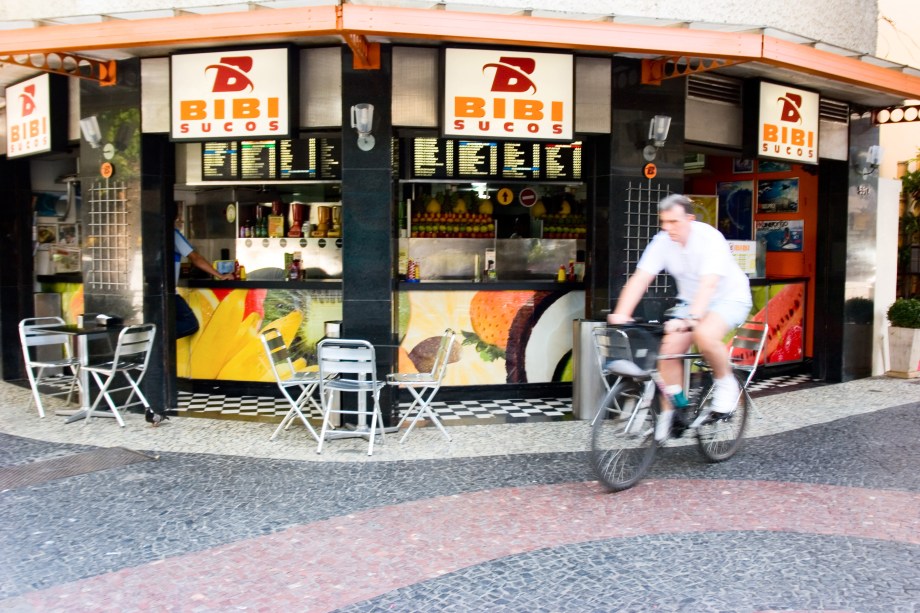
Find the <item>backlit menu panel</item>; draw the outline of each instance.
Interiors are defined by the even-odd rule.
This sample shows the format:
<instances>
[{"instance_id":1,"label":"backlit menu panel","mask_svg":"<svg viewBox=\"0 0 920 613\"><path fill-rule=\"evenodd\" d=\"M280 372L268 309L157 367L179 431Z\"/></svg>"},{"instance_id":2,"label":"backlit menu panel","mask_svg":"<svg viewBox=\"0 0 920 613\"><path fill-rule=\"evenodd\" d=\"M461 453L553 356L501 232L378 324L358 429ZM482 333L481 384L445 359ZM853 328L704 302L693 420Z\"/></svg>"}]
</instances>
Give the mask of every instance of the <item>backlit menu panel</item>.
<instances>
[{"instance_id":1,"label":"backlit menu panel","mask_svg":"<svg viewBox=\"0 0 920 613\"><path fill-rule=\"evenodd\" d=\"M204 142L202 148L202 179L207 180L236 180L238 176L238 141L222 141L220 142Z\"/></svg>"},{"instance_id":2,"label":"backlit menu panel","mask_svg":"<svg viewBox=\"0 0 920 613\"><path fill-rule=\"evenodd\" d=\"M317 167L321 179L341 179L341 138L319 138L317 139L309 139L316 141L315 146L315 150L317 158Z\"/></svg>"},{"instance_id":3,"label":"backlit menu panel","mask_svg":"<svg viewBox=\"0 0 920 613\"><path fill-rule=\"evenodd\" d=\"M522 143L516 142L503 142L502 147L502 170L501 174L502 178L525 179L540 179L541 144L533 142Z\"/></svg>"},{"instance_id":4,"label":"backlit menu panel","mask_svg":"<svg viewBox=\"0 0 920 613\"><path fill-rule=\"evenodd\" d=\"M550 180L579 180L582 176L582 155L581 142L574 142L569 144L545 144L544 149L545 158L543 172L544 178Z\"/></svg>"},{"instance_id":5,"label":"backlit menu panel","mask_svg":"<svg viewBox=\"0 0 920 613\"><path fill-rule=\"evenodd\" d=\"M279 156L280 166L279 175L281 179L302 180L317 180L317 172L314 160L311 156L311 144L314 139L302 139L290 140L286 139L279 141Z\"/></svg>"},{"instance_id":6,"label":"backlit menu panel","mask_svg":"<svg viewBox=\"0 0 920 613\"><path fill-rule=\"evenodd\" d=\"M457 144L457 170L456 175L461 178L480 179L498 176L498 143L492 142L459 140Z\"/></svg>"},{"instance_id":7,"label":"backlit menu panel","mask_svg":"<svg viewBox=\"0 0 920 613\"><path fill-rule=\"evenodd\" d=\"M442 179L454 177L454 141L449 139L427 138L414 138L413 143L413 177L423 179Z\"/></svg>"},{"instance_id":8,"label":"backlit menu panel","mask_svg":"<svg viewBox=\"0 0 920 613\"><path fill-rule=\"evenodd\" d=\"M274 140L266 140L262 141L242 141L240 149L240 179L245 180L274 180L277 176L277 163L278 141Z\"/></svg>"}]
</instances>

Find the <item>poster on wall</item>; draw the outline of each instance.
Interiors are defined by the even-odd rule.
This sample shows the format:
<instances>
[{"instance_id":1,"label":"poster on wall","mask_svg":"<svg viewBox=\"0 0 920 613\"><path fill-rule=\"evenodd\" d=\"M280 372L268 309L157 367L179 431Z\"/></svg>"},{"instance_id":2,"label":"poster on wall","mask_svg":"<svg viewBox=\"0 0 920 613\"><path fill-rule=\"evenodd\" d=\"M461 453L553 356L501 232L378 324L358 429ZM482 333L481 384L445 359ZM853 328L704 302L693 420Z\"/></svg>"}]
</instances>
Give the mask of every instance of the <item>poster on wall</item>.
<instances>
[{"instance_id":1,"label":"poster on wall","mask_svg":"<svg viewBox=\"0 0 920 613\"><path fill-rule=\"evenodd\" d=\"M714 195L687 195L693 201L696 220L711 226L717 229L718 211L718 196Z\"/></svg>"},{"instance_id":2,"label":"poster on wall","mask_svg":"<svg viewBox=\"0 0 920 613\"><path fill-rule=\"evenodd\" d=\"M803 247L803 236L804 220L779 220L775 221L756 221L756 237L758 241L765 241L768 251L777 252L801 252Z\"/></svg>"},{"instance_id":3,"label":"poster on wall","mask_svg":"<svg viewBox=\"0 0 920 613\"><path fill-rule=\"evenodd\" d=\"M752 236L753 202L754 181L747 181L723 182L717 184L718 206L718 228L727 240L750 240Z\"/></svg>"},{"instance_id":4,"label":"poster on wall","mask_svg":"<svg viewBox=\"0 0 920 613\"><path fill-rule=\"evenodd\" d=\"M733 158L733 174L749 174L754 172L754 160L751 158Z\"/></svg>"},{"instance_id":5,"label":"poster on wall","mask_svg":"<svg viewBox=\"0 0 920 613\"><path fill-rule=\"evenodd\" d=\"M788 172L792 170L792 165L789 163L772 160L760 160L758 164L758 169L760 173L769 173Z\"/></svg>"},{"instance_id":6,"label":"poster on wall","mask_svg":"<svg viewBox=\"0 0 920 613\"><path fill-rule=\"evenodd\" d=\"M758 181L757 213L785 213L798 211L799 197L799 181L797 177L788 179L764 180Z\"/></svg>"}]
</instances>

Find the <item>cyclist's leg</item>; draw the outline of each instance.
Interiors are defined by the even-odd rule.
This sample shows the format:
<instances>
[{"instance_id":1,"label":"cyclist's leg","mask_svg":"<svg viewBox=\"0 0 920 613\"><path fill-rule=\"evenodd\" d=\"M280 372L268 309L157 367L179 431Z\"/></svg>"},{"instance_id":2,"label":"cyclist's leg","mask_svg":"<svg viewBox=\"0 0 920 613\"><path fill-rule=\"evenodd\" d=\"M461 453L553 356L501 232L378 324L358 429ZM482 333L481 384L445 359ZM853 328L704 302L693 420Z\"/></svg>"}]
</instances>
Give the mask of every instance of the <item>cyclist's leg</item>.
<instances>
[{"instance_id":1,"label":"cyclist's leg","mask_svg":"<svg viewBox=\"0 0 920 613\"><path fill-rule=\"evenodd\" d=\"M684 353L688 350L692 340L692 336L689 332L674 332L665 334L662 340L659 351L661 355L675 355ZM658 367L659 373L665 386L676 385L683 385L683 360L671 359L658 360ZM656 425L655 439L660 442L666 439L670 431L673 420L673 408L667 396L661 394L660 405L660 411Z\"/></svg>"},{"instance_id":2,"label":"cyclist's leg","mask_svg":"<svg viewBox=\"0 0 920 613\"><path fill-rule=\"evenodd\" d=\"M745 303L726 301L716 301L711 305L710 310L694 328L693 339L713 371L713 401L706 409L724 413L730 413L736 405L740 389L729 362L729 351L723 339L731 329L742 323L749 313L749 306Z\"/></svg>"}]
</instances>

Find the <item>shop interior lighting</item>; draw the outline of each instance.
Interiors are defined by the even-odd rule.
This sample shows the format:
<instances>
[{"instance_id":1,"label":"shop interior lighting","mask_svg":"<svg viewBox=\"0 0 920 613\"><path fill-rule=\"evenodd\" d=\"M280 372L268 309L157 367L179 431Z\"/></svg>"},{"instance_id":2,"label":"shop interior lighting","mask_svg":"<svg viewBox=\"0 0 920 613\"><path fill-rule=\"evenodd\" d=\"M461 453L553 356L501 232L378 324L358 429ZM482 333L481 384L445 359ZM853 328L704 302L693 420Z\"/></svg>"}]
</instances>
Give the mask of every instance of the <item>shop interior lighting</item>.
<instances>
[{"instance_id":1,"label":"shop interior lighting","mask_svg":"<svg viewBox=\"0 0 920 613\"><path fill-rule=\"evenodd\" d=\"M671 121L671 117L666 115L655 115L650 122L648 137L648 143L643 150L643 157L647 162L651 162L655 159L658 149L664 146L668 135Z\"/></svg>"},{"instance_id":2,"label":"shop interior lighting","mask_svg":"<svg viewBox=\"0 0 920 613\"><path fill-rule=\"evenodd\" d=\"M371 133L372 132L374 105L367 103L359 103L351 107L351 127L355 129L358 134L357 144L359 148L364 151L370 151L375 146L375 139Z\"/></svg>"}]
</instances>

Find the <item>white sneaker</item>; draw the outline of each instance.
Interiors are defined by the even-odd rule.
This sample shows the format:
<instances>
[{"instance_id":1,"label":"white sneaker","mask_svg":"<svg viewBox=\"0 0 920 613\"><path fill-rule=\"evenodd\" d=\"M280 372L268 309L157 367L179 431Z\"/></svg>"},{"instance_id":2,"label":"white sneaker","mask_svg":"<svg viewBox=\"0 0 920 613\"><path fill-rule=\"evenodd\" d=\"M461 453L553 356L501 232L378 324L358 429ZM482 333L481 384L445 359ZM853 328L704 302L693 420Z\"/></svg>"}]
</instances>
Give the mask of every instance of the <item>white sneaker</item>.
<instances>
[{"instance_id":1,"label":"white sneaker","mask_svg":"<svg viewBox=\"0 0 920 613\"><path fill-rule=\"evenodd\" d=\"M725 414L733 411L738 401L741 391L736 380L732 377L723 382L717 381L713 390L713 398L710 407L712 411Z\"/></svg>"},{"instance_id":2,"label":"white sneaker","mask_svg":"<svg viewBox=\"0 0 920 613\"><path fill-rule=\"evenodd\" d=\"M669 436L674 414L674 410L659 413L655 427L655 440L660 443L666 440Z\"/></svg>"}]
</instances>

